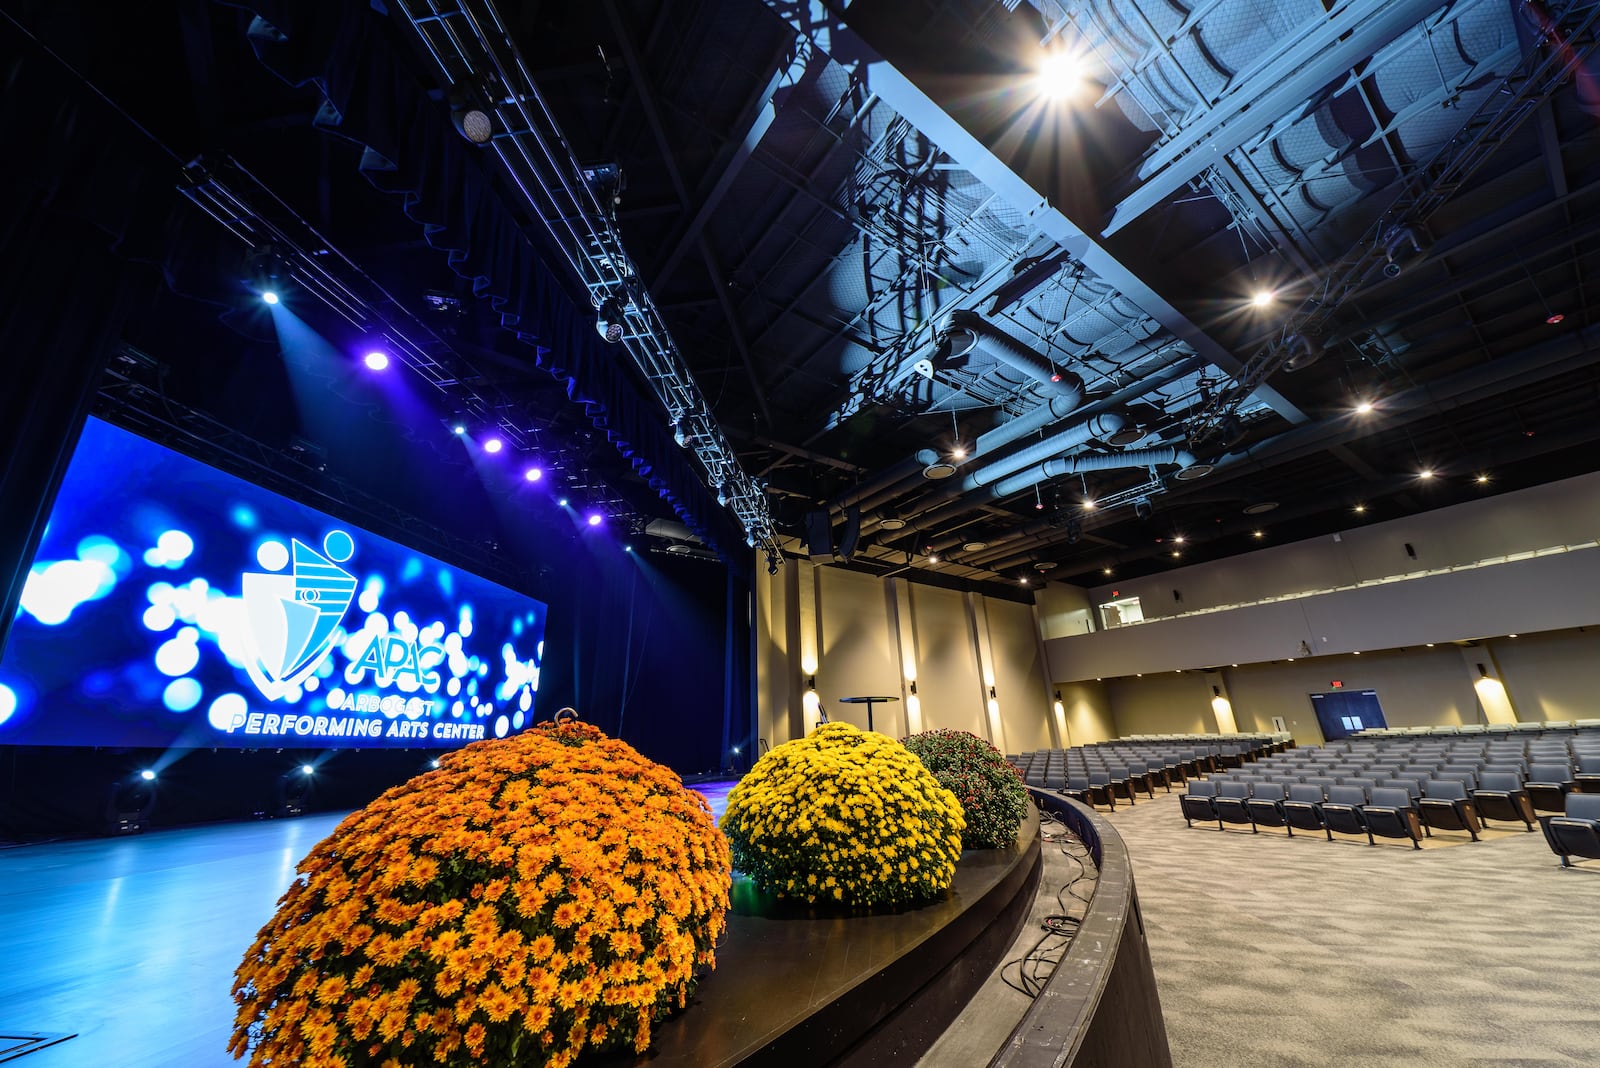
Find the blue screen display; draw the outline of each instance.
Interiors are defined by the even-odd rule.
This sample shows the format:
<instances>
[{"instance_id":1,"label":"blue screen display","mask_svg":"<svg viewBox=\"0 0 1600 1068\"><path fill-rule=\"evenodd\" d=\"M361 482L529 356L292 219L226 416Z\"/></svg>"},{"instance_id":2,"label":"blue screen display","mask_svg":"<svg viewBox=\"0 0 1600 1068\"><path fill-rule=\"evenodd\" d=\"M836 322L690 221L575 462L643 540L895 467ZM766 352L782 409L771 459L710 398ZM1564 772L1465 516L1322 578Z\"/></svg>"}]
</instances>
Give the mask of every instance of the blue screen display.
<instances>
[{"instance_id":1,"label":"blue screen display","mask_svg":"<svg viewBox=\"0 0 1600 1068\"><path fill-rule=\"evenodd\" d=\"M105 746L356 747L448 748L521 730L532 722L547 618L544 604L230 475L97 419L89 419L64 479L0 664L0 744Z\"/></svg>"}]
</instances>

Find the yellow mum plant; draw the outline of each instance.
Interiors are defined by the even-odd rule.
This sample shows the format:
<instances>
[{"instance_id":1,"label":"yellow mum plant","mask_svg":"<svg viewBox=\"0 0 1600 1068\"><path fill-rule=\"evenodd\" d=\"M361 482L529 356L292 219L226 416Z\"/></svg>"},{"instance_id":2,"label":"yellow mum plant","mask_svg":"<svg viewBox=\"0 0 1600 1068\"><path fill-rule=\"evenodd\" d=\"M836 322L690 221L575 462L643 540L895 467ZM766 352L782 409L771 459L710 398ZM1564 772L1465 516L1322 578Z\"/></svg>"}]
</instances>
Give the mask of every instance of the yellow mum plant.
<instances>
[{"instance_id":1,"label":"yellow mum plant","mask_svg":"<svg viewBox=\"0 0 1600 1068\"><path fill-rule=\"evenodd\" d=\"M698 967L714 967L714 944L725 928L731 855L703 797L684 788L677 775L586 723L541 726L511 738L479 742L441 758L439 768L394 788L350 816L299 865L299 875L239 967L233 992L239 1008L229 1051L253 1064L310 1068L486 1064L569 1065L584 1048L648 1048L653 1023L686 1004Z\"/></svg>"},{"instance_id":2,"label":"yellow mum plant","mask_svg":"<svg viewBox=\"0 0 1600 1068\"><path fill-rule=\"evenodd\" d=\"M957 796L943 788L918 758L896 740L840 722L821 725L808 736L780 745L762 757L730 793L721 826L731 844L734 868L751 877L759 888L784 897L868 905L896 905L929 899L950 887L962 848L963 810Z\"/></svg>"}]
</instances>

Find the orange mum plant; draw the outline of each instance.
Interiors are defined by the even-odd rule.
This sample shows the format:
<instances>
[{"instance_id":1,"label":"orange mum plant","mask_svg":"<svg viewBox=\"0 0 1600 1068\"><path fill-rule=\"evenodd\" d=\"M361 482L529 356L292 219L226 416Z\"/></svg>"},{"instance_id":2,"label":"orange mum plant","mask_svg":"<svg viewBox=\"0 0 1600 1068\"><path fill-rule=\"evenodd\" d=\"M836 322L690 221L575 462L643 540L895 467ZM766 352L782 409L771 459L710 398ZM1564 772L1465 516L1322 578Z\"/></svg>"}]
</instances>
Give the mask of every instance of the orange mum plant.
<instances>
[{"instance_id":1,"label":"orange mum plant","mask_svg":"<svg viewBox=\"0 0 1600 1068\"><path fill-rule=\"evenodd\" d=\"M714 945L724 929L730 880L730 852L702 796L684 788L677 775L588 724L541 725L508 739L482 741L441 758L440 767L396 787L345 819L299 866L299 875L245 956L232 991L239 1007L229 1051L258 1065L297 1065L306 1068L490 1064L569 1065L585 1048L648 1048L653 1024L686 1004L699 967L714 968Z\"/></svg>"},{"instance_id":2,"label":"orange mum plant","mask_svg":"<svg viewBox=\"0 0 1600 1068\"><path fill-rule=\"evenodd\" d=\"M762 889L784 897L868 905L897 905L930 899L950 887L961 851L965 822L961 802L900 742L840 721L819 726L809 736L782 744L763 756L730 792L722 824L732 848L735 867Z\"/></svg>"}]
</instances>

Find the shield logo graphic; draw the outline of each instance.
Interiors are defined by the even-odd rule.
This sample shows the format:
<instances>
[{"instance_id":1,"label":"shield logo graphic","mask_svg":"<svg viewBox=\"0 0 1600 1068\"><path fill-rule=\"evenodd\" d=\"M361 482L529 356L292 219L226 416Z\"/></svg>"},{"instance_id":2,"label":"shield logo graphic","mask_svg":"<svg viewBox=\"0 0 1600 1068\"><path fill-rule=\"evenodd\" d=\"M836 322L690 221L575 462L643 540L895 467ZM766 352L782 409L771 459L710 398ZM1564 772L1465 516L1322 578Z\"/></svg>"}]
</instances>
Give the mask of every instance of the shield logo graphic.
<instances>
[{"instance_id":1,"label":"shield logo graphic","mask_svg":"<svg viewBox=\"0 0 1600 1068\"><path fill-rule=\"evenodd\" d=\"M277 543L266 544L257 556L269 572L247 572L242 575L242 595L245 611L246 670L261 693L269 700L279 700L306 680L330 653L338 627L355 594L357 580L334 561L345 562L353 555L353 540L347 532L335 529L324 538L324 555L295 538L290 552ZM289 573L271 573L291 563Z\"/></svg>"}]
</instances>

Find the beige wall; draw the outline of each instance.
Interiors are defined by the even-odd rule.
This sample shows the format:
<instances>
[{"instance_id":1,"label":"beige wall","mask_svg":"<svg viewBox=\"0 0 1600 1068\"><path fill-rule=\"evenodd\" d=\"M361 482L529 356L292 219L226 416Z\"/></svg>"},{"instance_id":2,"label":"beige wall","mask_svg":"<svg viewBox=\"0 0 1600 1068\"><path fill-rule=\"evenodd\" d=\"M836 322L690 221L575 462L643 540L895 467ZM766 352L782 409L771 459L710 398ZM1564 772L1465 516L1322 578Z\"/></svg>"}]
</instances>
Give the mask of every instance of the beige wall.
<instances>
[{"instance_id":1,"label":"beige wall","mask_svg":"<svg viewBox=\"0 0 1600 1068\"><path fill-rule=\"evenodd\" d=\"M1160 674L1106 680L1115 727L1119 736L1144 733L1217 733L1217 728L1211 710L1212 691L1200 672L1165 672Z\"/></svg>"},{"instance_id":2,"label":"beige wall","mask_svg":"<svg viewBox=\"0 0 1600 1068\"><path fill-rule=\"evenodd\" d=\"M1486 663L1492 673L1503 680L1519 720L1528 721L1600 718L1600 629L1575 630L1498 639L1483 645L1494 658Z\"/></svg>"},{"instance_id":3,"label":"beige wall","mask_svg":"<svg viewBox=\"0 0 1600 1068\"><path fill-rule=\"evenodd\" d=\"M1103 682L1089 681L1059 684L1054 690L1061 694L1062 715L1065 727L1065 734L1060 743L1061 747L1076 746L1114 739L1117 735L1107 688Z\"/></svg>"},{"instance_id":4,"label":"beige wall","mask_svg":"<svg viewBox=\"0 0 1600 1068\"><path fill-rule=\"evenodd\" d=\"M848 721L864 728L868 724L865 705L839 704L839 697L868 695L903 697L887 604L885 583L876 577L829 567L815 568L818 581L817 611L821 636L817 687L831 718ZM874 706L873 727L898 738L904 731L904 701Z\"/></svg>"},{"instance_id":5,"label":"beige wall","mask_svg":"<svg viewBox=\"0 0 1600 1068\"><path fill-rule=\"evenodd\" d=\"M1048 718L1049 704L1041 647L1036 631L1033 606L987 598L985 603L995 664L996 690L1004 734L1005 751L1013 753L1053 746Z\"/></svg>"},{"instance_id":6,"label":"beige wall","mask_svg":"<svg viewBox=\"0 0 1600 1068\"><path fill-rule=\"evenodd\" d=\"M962 593L914 584L908 587L916 635L917 672L924 729L960 729L986 737L985 714L974 635L967 617Z\"/></svg>"},{"instance_id":7,"label":"beige wall","mask_svg":"<svg viewBox=\"0 0 1600 1068\"><path fill-rule=\"evenodd\" d=\"M814 674L818 696L831 718L866 727L865 706L840 703L842 697L875 695L899 699L873 708L873 727L895 738L908 732L909 680L916 680L921 729L950 728L968 730L1014 752L1053 745L1044 661L1033 605L975 596L900 580L889 580L805 561L789 561L777 575L758 580L755 624L758 722L763 740L774 746L804 733L812 720L802 716L806 679ZM991 731L987 714L987 690L979 654L981 641L989 647L999 710L998 731Z\"/></svg>"},{"instance_id":8,"label":"beige wall","mask_svg":"<svg viewBox=\"0 0 1600 1068\"><path fill-rule=\"evenodd\" d=\"M1096 625L1093 621L1093 610L1087 590L1070 584L1048 581L1036 592L1036 600L1039 610L1041 632L1046 639L1065 637L1093 632Z\"/></svg>"}]
</instances>

